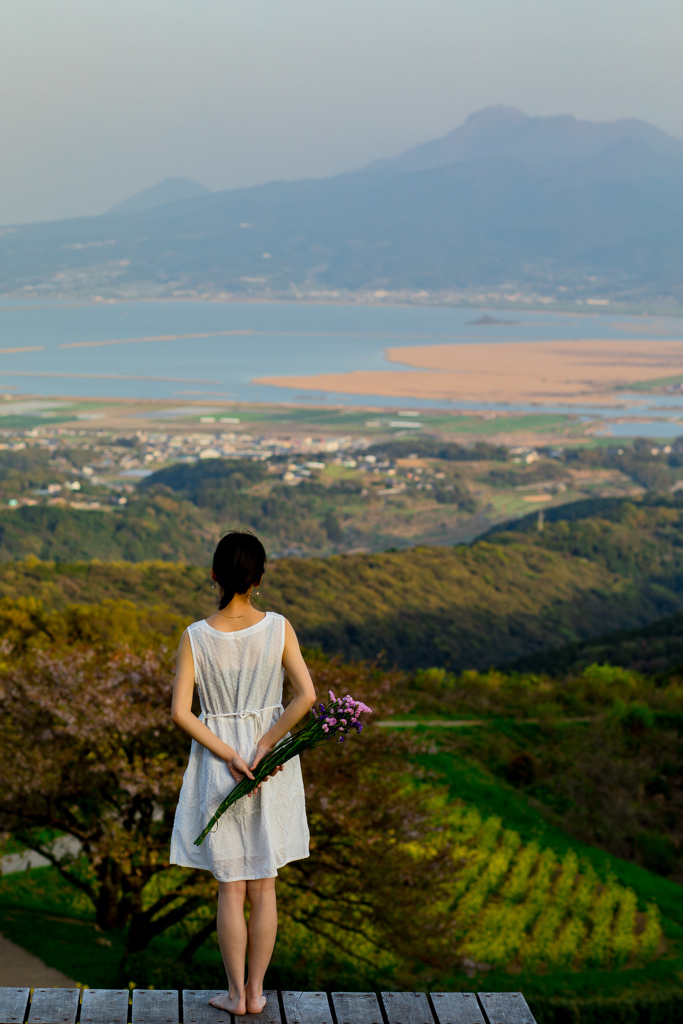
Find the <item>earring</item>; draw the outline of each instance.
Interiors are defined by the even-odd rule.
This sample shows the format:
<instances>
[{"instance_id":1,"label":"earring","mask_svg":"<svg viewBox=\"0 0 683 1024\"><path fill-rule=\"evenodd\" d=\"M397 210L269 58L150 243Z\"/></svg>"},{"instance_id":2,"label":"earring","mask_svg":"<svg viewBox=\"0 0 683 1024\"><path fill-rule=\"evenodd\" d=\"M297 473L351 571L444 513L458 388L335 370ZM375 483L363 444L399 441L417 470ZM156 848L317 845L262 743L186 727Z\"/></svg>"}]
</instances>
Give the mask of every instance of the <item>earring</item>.
<instances>
[{"instance_id":1,"label":"earring","mask_svg":"<svg viewBox=\"0 0 683 1024\"><path fill-rule=\"evenodd\" d=\"M213 583L211 588L214 589L215 589L215 583Z\"/></svg>"}]
</instances>

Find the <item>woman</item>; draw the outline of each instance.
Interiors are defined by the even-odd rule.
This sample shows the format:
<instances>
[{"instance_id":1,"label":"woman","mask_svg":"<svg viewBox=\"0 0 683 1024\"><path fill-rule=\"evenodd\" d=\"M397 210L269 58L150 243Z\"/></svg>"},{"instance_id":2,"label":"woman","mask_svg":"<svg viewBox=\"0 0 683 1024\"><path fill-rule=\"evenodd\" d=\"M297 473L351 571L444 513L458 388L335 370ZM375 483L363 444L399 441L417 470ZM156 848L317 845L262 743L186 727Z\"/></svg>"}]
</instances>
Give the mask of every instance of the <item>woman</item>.
<instances>
[{"instance_id":1,"label":"woman","mask_svg":"<svg viewBox=\"0 0 683 1024\"><path fill-rule=\"evenodd\" d=\"M265 572L266 554L261 542L249 532L231 532L221 539L213 557L212 578L221 590L216 613L189 626L180 640L171 717L193 740L175 819L171 848L171 864L210 870L219 882L217 932L228 981L228 992L209 1001L232 1014L259 1013L267 1003L261 988L274 946L277 927L275 883L278 868L291 861L307 857L309 837L299 757L295 757L272 774L266 784L232 806L199 848L192 844L229 791L246 776L250 778L262 758L307 714L315 700L315 691L291 624L279 614L255 610L249 598ZM284 670L286 668L295 696L284 711L281 703ZM198 717L192 712L193 692L196 683L202 712ZM244 916L245 896L251 905L248 928ZM245 957L248 945L249 974L245 985Z\"/></svg>"}]
</instances>

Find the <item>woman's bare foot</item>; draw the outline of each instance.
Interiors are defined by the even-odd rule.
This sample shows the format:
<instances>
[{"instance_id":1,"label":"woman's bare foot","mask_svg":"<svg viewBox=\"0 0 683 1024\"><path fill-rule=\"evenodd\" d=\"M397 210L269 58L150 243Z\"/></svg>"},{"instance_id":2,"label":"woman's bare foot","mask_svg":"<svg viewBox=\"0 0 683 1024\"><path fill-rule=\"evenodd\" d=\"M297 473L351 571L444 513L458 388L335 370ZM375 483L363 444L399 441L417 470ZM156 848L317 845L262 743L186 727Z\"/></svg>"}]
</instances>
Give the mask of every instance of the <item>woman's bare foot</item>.
<instances>
[{"instance_id":1,"label":"woman's bare foot","mask_svg":"<svg viewBox=\"0 0 683 1024\"><path fill-rule=\"evenodd\" d=\"M212 997L209 1001L210 1005L236 1015L244 1015L246 1012L246 1004L245 995L232 997L228 991L220 995Z\"/></svg>"},{"instance_id":2,"label":"woman's bare foot","mask_svg":"<svg viewBox=\"0 0 683 1024\"><path fill-rule=\"evenodd\" d=\"M267 1001L266 997L262 994L251 994L247 993L246 998L246 1009L248 1014L258 1014L262 1012L266 1005Z\"/></svg>"}]
</instances>

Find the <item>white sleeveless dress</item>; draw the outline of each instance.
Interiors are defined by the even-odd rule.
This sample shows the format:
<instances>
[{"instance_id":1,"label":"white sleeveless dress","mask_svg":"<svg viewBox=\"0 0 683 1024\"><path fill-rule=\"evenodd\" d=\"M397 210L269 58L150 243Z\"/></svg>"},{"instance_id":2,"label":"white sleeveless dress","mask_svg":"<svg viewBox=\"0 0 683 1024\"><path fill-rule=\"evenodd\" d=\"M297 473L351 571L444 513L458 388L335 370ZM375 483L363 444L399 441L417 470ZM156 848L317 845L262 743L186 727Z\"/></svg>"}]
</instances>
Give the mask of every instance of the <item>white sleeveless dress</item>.
<instances>
[{"instance_id":1,"label":"white sleeveless dress","mask_svg":"<svg viewBox=\"0 0 683 1024\"><path fill-rule=\"evenodd\" d=\"M226 811L199 848L192 843L236 784L224 761L193 740L175 817L170 856L171 864L210 870L219 882L275 877L279 868L289 862L309 856L309 837L299 756L291 759L280 773L263 783L256 795L240 799ZM268 611L264 619L252 626L235 632L220 632L201 619L188 627L201 710L200 721L250 763L255 755L258 742L282 713L284 617Z\"/></svg>"}]
</instances>

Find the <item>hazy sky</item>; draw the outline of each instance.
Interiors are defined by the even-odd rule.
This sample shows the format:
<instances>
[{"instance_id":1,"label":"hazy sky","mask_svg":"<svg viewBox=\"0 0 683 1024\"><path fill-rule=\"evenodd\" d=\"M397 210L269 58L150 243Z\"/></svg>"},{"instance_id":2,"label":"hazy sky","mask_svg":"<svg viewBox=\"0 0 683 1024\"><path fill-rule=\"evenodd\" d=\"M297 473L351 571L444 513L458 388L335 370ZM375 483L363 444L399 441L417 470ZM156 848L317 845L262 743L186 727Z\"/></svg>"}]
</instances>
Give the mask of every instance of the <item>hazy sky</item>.
<instances>
[{"instance_id":1,"label":"hazy sky","mask_svg":"<svg viewBox=\"0 0 683 1024\"><path fill-rule=\"evenodd\" d=\"M0 6L0 138L0 224L103 212L110 205L168 176L188 176L216 190L281 178L322 176L356 167L449 132L475 110L500 102L534 114L570 113L589 120L639 116L683 138L682 0L399 0L4 0Z\"/></svg>"}]
</instances>

